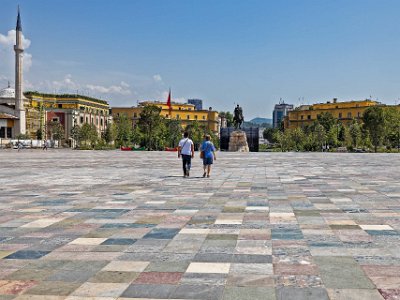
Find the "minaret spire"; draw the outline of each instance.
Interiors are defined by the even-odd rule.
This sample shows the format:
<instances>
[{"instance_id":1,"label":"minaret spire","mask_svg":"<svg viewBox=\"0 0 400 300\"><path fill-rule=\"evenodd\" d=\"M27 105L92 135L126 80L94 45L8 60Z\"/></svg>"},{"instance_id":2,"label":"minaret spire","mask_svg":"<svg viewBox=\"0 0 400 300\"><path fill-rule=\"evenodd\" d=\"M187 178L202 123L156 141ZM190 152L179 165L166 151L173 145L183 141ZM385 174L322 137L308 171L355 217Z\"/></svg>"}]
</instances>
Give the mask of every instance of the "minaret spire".
<instances>
[{"instance_id":1,"label":"minaret spire","mask_svg":"<svg viewBox=\"0 0 400 300\"><path fill-rule=\"evenodd\" d=\"M18 7L18 12L17 19L16 30L18 31L22 31L21 20L20 13L19 4Z\"/></svg>"},{"instance_id":2,"label":"minaret spire","mask_svg":"<svg viewBox=\"0 0 400 300\"><path fill-rule=\"evenodd\" d=\"M15 56L15 109L19 120L16 120L18 126L15 126L15 130L14 135L22 134L26 134L26 121L24 104L23 99L23 53L24 51L22 41L22 32L21 19L20 15L19 6L18 7L18 12L16 28L16 45L14 46Z\"/></svg>"}]
</instances>

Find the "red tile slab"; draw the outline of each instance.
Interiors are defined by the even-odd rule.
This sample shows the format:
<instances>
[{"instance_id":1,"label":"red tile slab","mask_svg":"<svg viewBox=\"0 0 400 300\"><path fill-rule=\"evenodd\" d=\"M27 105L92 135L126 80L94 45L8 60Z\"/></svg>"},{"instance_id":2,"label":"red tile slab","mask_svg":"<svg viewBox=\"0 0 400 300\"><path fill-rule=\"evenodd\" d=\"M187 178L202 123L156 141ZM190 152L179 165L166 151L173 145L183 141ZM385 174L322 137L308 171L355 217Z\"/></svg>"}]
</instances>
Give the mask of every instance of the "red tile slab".
<instances>
[{"instance_id":1,"label":"red tile slab","mask_svg":"<svg viewBox=\"0 0 400 300\"><path fill-rule=\"evenodd\" d=\"M184 273L176 272L144 272L139 275L139 277L133 282L136 284L177 284L180 280L183 274Z\"/></svg>"}]
</instances>

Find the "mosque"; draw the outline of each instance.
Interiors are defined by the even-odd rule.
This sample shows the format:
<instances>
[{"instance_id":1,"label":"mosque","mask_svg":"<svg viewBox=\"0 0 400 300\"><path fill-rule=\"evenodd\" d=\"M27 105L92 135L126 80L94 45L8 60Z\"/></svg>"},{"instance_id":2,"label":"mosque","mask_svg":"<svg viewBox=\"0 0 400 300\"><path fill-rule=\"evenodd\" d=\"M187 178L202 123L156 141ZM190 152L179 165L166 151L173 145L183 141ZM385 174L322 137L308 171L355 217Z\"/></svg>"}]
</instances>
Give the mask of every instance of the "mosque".
<instances>
[{"instance_id":1,"label":"mosque","mask_svg":"<svg viewBox=\"0 0 400 300\"><path fill-rule=\"evenodd\" d=\"M105 131L107 126L111 121L110 107L107 101L76 94L52 94L36 92L23 92L23 60L22 29L20 12L18 7L16 30L16 45L14 45L15 57L15 88L12 88L9 83L7 87L0 90L0 138L13 139L23 136L32 139L44 138L51 139L47 126L48 122L58 122L63 126L65 134L64 139L67 142L71 140L71 129L76 125L81 126L86 123L90 124L95 126L99 134Z\"/></svg>"},{"instance_id":2,"label":"mosque","mask_svg":"<svg viewBox=\"0 0 400 300\"><path fill-rule=\"evenodd\" d=\"M22 84L23 80L23 52L24 50L22 46L22 29L19 8L18 12L16 28L16 45L14 46L15 56L15 89L12 89L9 83L7 88L0 90L0 138L8 138L15 137L21 134L26 134L26 118L24 104L23 88Z\"/></svg>"}]
</instances>

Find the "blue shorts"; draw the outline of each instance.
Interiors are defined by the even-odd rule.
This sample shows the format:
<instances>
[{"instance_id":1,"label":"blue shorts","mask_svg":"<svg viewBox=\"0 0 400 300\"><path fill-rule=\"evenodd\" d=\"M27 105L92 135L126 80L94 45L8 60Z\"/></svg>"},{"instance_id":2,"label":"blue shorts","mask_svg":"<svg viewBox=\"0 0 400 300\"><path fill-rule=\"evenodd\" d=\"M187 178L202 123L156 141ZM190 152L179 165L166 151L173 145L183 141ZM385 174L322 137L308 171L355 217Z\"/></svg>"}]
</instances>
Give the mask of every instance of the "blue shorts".
<instances>
[{"instance_id":1,"label":"blue shorts","mask_svg":"<svg viewBox=\"0 0 400 300\"><path fill-rule=\"evenodd\" d=\"M203 160L203 165L212 165L213 163L213 157L204 157Z\"/></svg>"}]
</instances>

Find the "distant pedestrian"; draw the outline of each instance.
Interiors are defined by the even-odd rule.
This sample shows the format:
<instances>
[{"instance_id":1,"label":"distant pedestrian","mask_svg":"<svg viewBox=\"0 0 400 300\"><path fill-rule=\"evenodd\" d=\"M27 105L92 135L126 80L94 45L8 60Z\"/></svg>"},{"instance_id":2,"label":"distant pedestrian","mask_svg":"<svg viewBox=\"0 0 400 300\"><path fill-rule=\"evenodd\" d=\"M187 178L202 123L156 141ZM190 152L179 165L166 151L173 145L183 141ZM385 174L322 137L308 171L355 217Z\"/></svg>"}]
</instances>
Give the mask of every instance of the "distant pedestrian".
<instances>
[{"instance_id":1,"label":"distant pedestrian","mask_svg":"<svg viewBox=\"0 0 400 300\"><path fill-rule=\"evenodd\" d=\"M211 139L210 135L205 135L205 141L202 142L201 149L203 161L203 166L204 170L203 177L210 177L211 165L212 165L214 160L216 160L215 150L216 150L212 142L211 143Z\"/></svg>"},{"instance_id":2,"label":"distant pedestrian","mask_svg":"<svg viewBox=\"0 0 400 300\"><path fill-rule=\"evenodd\" d=\"M22 148L22 142L19 142L18 140L17 149L18 147L18 153Z\"/></svg>"},{"instance_id":3,"label":"distant pedestrian","mask_svg":"<svg viewBox=\"0 0 400 300\"><path fill-rule=\"evenodd\" d=\"M184 138L180 140L178 148L178 157L182 157L183 173L184 173L183 177L189 177L190 173L191 164L191 160L194 156L194 146L193 142L189 137L189 136L188 132L184 132Z\"/></svg>"},{"instance_id":4,"label":"distant pedestrian","mask_svg":"<svg viewBox=\"0 0 400 300\"><path fill-rule=\"evenodd\" d=\"M43 142L43 150L47 150L46 151L48 150L47 142L45 139Z\"/></svg>"}]
</instances>

